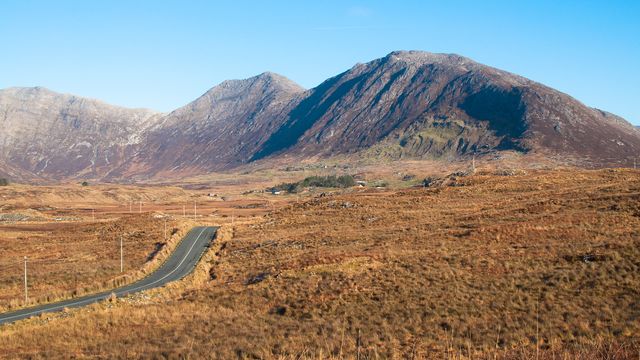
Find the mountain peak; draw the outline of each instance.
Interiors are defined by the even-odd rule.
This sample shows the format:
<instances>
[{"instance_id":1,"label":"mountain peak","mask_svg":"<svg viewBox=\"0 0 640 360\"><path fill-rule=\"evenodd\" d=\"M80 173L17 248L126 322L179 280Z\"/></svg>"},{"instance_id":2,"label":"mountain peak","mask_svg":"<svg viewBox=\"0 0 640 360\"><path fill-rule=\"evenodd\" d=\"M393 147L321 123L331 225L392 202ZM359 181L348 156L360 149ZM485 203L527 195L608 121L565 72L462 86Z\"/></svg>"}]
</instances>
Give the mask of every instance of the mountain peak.
<instances>
[{"instance_id":1,"label":"mountain peak","mask_svg":"<svg viewBox=\"0 0 640 360\"><path fill-rule=\"evenodd\" d=\"M393 51L383 58L384 61L391 62L395 62L399 61L413 63L424 64L431 63L454 64L461 65L474 62L468 58L456 54L434 53L424 51L408 50L402 50L398 51Z\"/></svg>"},{"instance_id":2,"label":"mountain peak","mask_svg":"<svg viewBox=\"0 0 640 360\"><path fill-rule=\"evenodd\" d=\"M0 91L4 92L8 94L23 95L38 95L42 94L59 95L63 95L41 86L35 86L33 87L11 87L3 89L0 89Z\"/></svg>"},{"instance_id":3,"label":"mountain peak","mask_svg":"<svg viewBox=\"0 0 640 360\"><path fill-rule=\"evenodd\" d=\"M269 85L293 92L298 92L306 90L298 84L288 78L284 76L270 71L266 71L250 79L260 80L268 83Z\"/></svg>"},{"instance_id":4,"label":"mountain peak","mask_svg":"<svg viewBox=\"0 0 640 360\"><path fill-rule=\"evenodd\" d=\"M240 118L247 115L245 110L250 109L257 111L269 107L269 104L288 101L297 94L305 91L302 87L285 77L272 72L264 72L249 78L226 80L210 89L196 100L176 110L163 120L165 124L180 124L186 119L207 123L211 118Z\"/></svg>"},{"instance_id":5,"label":"mountain peak","mask_svg":"<svg viewBox=\"0 0 640 360\"><path fill-rule=\"evenodd\" d=\"M238 95L236 94L245 93L249 90L254 89L257 91L266 92L281 92L290 94L294 94L306 90L299 85L286 77L279 74L267 71L252 77L244 79L238 79L226 80L210 89L205 94L213 97L224 96L231 94Z\"/></svg>"},{"instance_id":6,"label":"mountain peak","mask_svg":"<svg viewBox=\"0 0 640 360\"><path fill-rule=\"evenodd\" d=\"M289 79L282 75L274 72L268 71L266 71L258 75L254 76L254 78L263 78L268 79L281 80L290 81Z\"/></svg>"},{"instance_id":7,"label":"mountain peak","mask_svg":"<svg viewBox=\"0 0 640 360\"><path fill-rule=\"evenodd\" d=\"M152 109L137 107L139 108L131 108L123 106L111 104L99 99L89 97L79 96L74 94L63 92L58 92L42 86L35 86L31 87L12 87L0 89L0 95L11 97L13 100L49 102L56 102L60 103L69 102L85 103L100 107L108 107L114 109L117 111L126 111L130 110L142 113L154 113L158 114L160 113Z\"/></svg>"},{"instance_id":8,"label":"mountain peak","mask_svg":"<svg viewBox=\"0 0 640 360\"><path fill-rule=\"evenodd\" d=\"M3 115L0 137L0 161L17 165L23 171L32 174L34 178L44 175L60 178L79 175L86 176L102 176L114 166L123 162L125 158L124 149L129 146L138 143L139 135L162 115L143 109L129 109L106 104L100 101L56 92L39 86L37 87L17 87L0 90L0 111Z\"/></svg>"}]
</instances>

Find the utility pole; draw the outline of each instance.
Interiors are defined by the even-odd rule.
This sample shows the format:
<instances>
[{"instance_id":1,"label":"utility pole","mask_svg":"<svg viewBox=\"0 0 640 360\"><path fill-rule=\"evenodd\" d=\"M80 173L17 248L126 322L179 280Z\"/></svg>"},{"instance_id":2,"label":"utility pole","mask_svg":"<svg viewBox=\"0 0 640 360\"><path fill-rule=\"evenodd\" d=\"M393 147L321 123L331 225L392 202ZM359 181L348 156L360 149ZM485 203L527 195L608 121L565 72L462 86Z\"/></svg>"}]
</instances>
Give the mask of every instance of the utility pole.
<instances>
[{"instance_id":1,"label":"utility pole","mask_svg":"<svg viewBox=\"0 0 640 360\"><path fill-rule=\"evenodd\" d=\"M475 175L476 168L475 165L475 157L476 155L474 151L472 159L472 171Z\"/></svg>"},{"instance_id":2,"label":"utility pole","mask_svg":"<svg viewBox=\"0 0 640 360\"><path fill-rule=\"evenodd\" d=\"M120 239L120 271L121 273L124 271L123 258L123 238L121 234Z\"/></svg>"},{"instance_id":3,"label":"utility pole","mask_svg":"<svg viewBox=\"0 0 640 360\"><path fill-rule=\"evenodd\" d=\"M25 300L25 304L29 303L28 302L28 292L27 273L27 256L24 256L24 282Z\"/></svg>"}]
</instances>

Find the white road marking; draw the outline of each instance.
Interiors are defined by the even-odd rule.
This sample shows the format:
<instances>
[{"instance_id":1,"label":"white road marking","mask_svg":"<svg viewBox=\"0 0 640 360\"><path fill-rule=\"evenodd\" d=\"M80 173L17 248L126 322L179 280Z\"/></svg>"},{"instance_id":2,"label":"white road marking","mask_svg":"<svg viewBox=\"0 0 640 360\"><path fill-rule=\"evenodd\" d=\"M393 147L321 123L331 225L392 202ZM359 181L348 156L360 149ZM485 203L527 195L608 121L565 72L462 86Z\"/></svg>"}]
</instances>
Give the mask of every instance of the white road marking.
<instances>
[{"instance_id":1,"label":"white road marking","mask_svg":"<svg viewBox=\"0 0 640 360\"><path fill-rule=\"evenodd\" d=\"M183 263L191 252L202 234L207 228L205 227L199 234L196 238L191 247L185 255L183 259L181 261L172 271L161 278L149 284L144 285L137 288L132 289L131 291L152 285L158 282L163 280L178 270Z\"/></svg>"}]
</instances>

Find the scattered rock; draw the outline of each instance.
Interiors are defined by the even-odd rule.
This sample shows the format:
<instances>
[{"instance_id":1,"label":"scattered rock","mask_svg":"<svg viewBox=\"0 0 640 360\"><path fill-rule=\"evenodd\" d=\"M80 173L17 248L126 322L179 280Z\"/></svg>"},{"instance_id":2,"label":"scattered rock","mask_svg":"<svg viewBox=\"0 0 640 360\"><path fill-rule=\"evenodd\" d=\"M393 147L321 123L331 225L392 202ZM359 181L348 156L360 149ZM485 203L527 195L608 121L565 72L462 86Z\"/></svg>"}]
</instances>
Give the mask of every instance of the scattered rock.
<instances>
[{"instance_id":1,"label":"scattered rock","mask_svg":"<svg viewBox=\"0 0 640 360\"><path fill-rule=\"evenodd\" d=\"M423 187L433 187L441 184L442 182L443 181L439 178L435 177L426 177L422 182Z\"/></svg>"},{"instance_id":2,"label":"scattered rock","mask_svg":"<svg viewBox=\"0 0 640 360\"><path fill-rule=\"evenodd\" d=\"M275 306L277 307L273 308L271 312L278 315L282 316L286 314L287 310L286 306Z\"/></svg>"},{"instance_id":3,"label":"scattered rock","mask_svg":"<svg viewBox=\"0 0 640 360\"><path fill-rule=\"evenodd\" d=\"M346 201L342 203L342 207L345 208L352 208L356 207L353 203Z\"/></svg>"},{"instance_id":4,"label":"scattered rock","mask_svg":"<svg viewBox=\"0 0 640 360\"><path fill-rule=\"evenodd\" d=\"M468 176L473 174L473 171L471 170L466 170L462 171L458 171L451 173L448 177L452 178L463 177Z\"/></svg>"},{"instance_id":5,"label":"scattered rock","mask_svg":"<svg viewBox=\"0 0 640 360\"><path fill-rule=\"evenodd\" d=\"M249 203L251 204L233 206L237 209L256 209L267 208L267 204L265 203Z\"/></svg>"},{"instance_id":6,"label":"scattered rock","mask_svg":"<svg viewBox=\"0 0 640 360\"><path fill-rule=\"evenodd\" d=\"M41 221L45 220L43 217L27 215L28 214L16 213L6 213L4 214L0 214L0 222L7 222L28 221Z\"/></svg>"},{"instance_id":7,"label":"scattered rock","mask_svg":"<svg viewBox=\"0 0 640 360\"><path fill-rule=\"evenodd\" d=\"M264 273L260 273L251 277L246 281L246 285L249 285L256 284L265 280L270 274L269 272L262 272Z\"/></svg>"},{"instance_id":8,"label":"scattered rock","mask_svg":"<svg viewBox=\"0 0 640 360\"><path fill-rule=\"evenodd\" d=\"M499 176L511 176L522 175L526 175L526 171L517 169L499 169L494 172L494 175Z\"/></svg>"},{"instance_id":9,"label":"scattered rock","mask_svg":"<svg viewBox=\"0 0 640 360\"><path fill-rule=\"evenodd\" d=\"M567 255L563 256L564 259L569 262L582 262L587 263L596 262L600 262L604 261L609 260L609 257L605 255L596 254L590 253L585 253L587 254L573 255Z\"/></svg>"}]
</instances>

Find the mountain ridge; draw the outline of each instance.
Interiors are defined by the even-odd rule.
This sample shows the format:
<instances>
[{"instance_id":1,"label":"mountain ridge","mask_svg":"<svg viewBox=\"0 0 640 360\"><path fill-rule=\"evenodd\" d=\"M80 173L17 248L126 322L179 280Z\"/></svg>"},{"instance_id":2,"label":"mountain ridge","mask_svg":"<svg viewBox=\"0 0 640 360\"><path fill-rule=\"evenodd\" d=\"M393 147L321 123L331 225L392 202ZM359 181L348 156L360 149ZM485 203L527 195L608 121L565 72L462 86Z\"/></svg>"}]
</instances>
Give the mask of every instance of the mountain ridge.
<instances>
[{"instance_id":1,"label":"mountain ridge","mask_svg":"<svg viewBox=\"0 0 640 360\"><path fill-rule=\"evenodd\" d=\"M251 152L260 145L261 137L272 132L277 125L278 114L284 110L290 100L306 90L285 77L271 72L266 72L247 79L225 81L213 87L192 102L171 112L145 134L145 148L137 152L128 163L109 174L109 178L116 178L123 175L130 176L163 175L168 167L189 174L197 173L201 168L212 168L212 161L222 164L233 163L245 163L244 152ZM193 156L194 153L198 154L209 153L209 157ZM147 161L152 157L159 160L152 162ZM195 145L192 139L201 139ZM189 147L189 151L183 151L184 147Z\"/></svg>"},{"instance_id":2,"label":"mountain ridge","mask_svg":"<svg viewBox=\"0 0 640 360\"><path fill-rule=\"evenodd\" d=\"M399 142L410 145L408 151L404 145L399 155L422 156L431 151L436 155L463 150L469 147L476 149L480 147L500 148L511 147L517 150L535 149L538 141L551 150L579 153L589 149L570 147L557 147L557 136L550 132L541 115L525 109L539 95L560 99L578 109L582 104L565 94L523 77L477 63L467 58L453 54L436 54L413 51L396 52L364 64L357 64L349 70L320 84L302 104L292 112L292 118L254 159L258 159L292 146L297 151L313 153L325 151L332 153L347 153L372 146L390 136L396 136ZM428 127L438 126L457 133L468 132L464 137L455 136L461 143L456 147L449 143L443 144L434 143L443 131L435 129L427 129L427 137L405 138L403 131L421 132L425 130L425 121ZM330 142L337 133L342 133L342 137L358 138L356 146L344 147L342 141ZM548 113L562 106L553 106L548 99L533 107ZM585 119L595 116L586 108L578 110ZM557 117L570 123L576 120L564 113ZM487 130L502 138L498 143L487 134ZM630 140L636 151L640 145L636 137ZM361 127L363 121L378 122L373 126ZM539 133L546 136L525 136L526 131ZM606 150L606 146L599 146L596 151ZM293 144L292 137L297 139L298 145ZM628 129L626 121L622 120L624 128ZM538 121L529 121L536 116ZM592 137L588 142L595 143ZM568 124L570 130L574 124ZM483 136L487 141L480 141ZM489 129L480 128L487 125Z\"/></svg>"},{"instance_id":3,"label":"mountain ridge","mask_svg":"<svg viewBox=\"0 0 640 360\"><path fill-rule=\"evenodd\" d=\"M58 94L40 87L24 90L22 96L11 95L15 88L0 90L0 117L4 126L0 134L0 145L5 152L0 159L0 171L9 167L14 176L57 179L88 177L116 181L124 179L145 179L170 175L190 175L227 170L249 163L293 154L298 158L344 155L401 158L450 158L476 153L502 151L537 152L589 160L595 166L626 163L640 151L640 131L623 118L605 111L589 107L566 94L516 74L481 64L458 54L438 54L419 51L394 51L381 58L358 64L310 89L305 89L282 75L266 72L247 79L223 81L190 103L168 113L159 113L144 109L127 109L72 95ZM42 127L52 129L50 148L29 146L19 140L21 135L29 138L28 127L43 135ZM93 149L81 151L73 150L77 146Z\"/></svg>"},{"instance_id":4,"label":"mountain ridge","mask_svg":"<svg viewBox=\"0 0 640 360\"><path fill-rule=\"evenodd\" d=\"M21 173L31 174L35 178L64 178L76 176L100 177L106 173L110 167L127 157L126 151L129 146L138 142L140 134L161 115L148 109L128 109L108 104L101 101L68 94L60 94L42 87L28 88L14 88L0 90L0 146L2 162L11 165L7 172L12 176L21 178L28 177Z\"/></svg>"}]
</instances>

